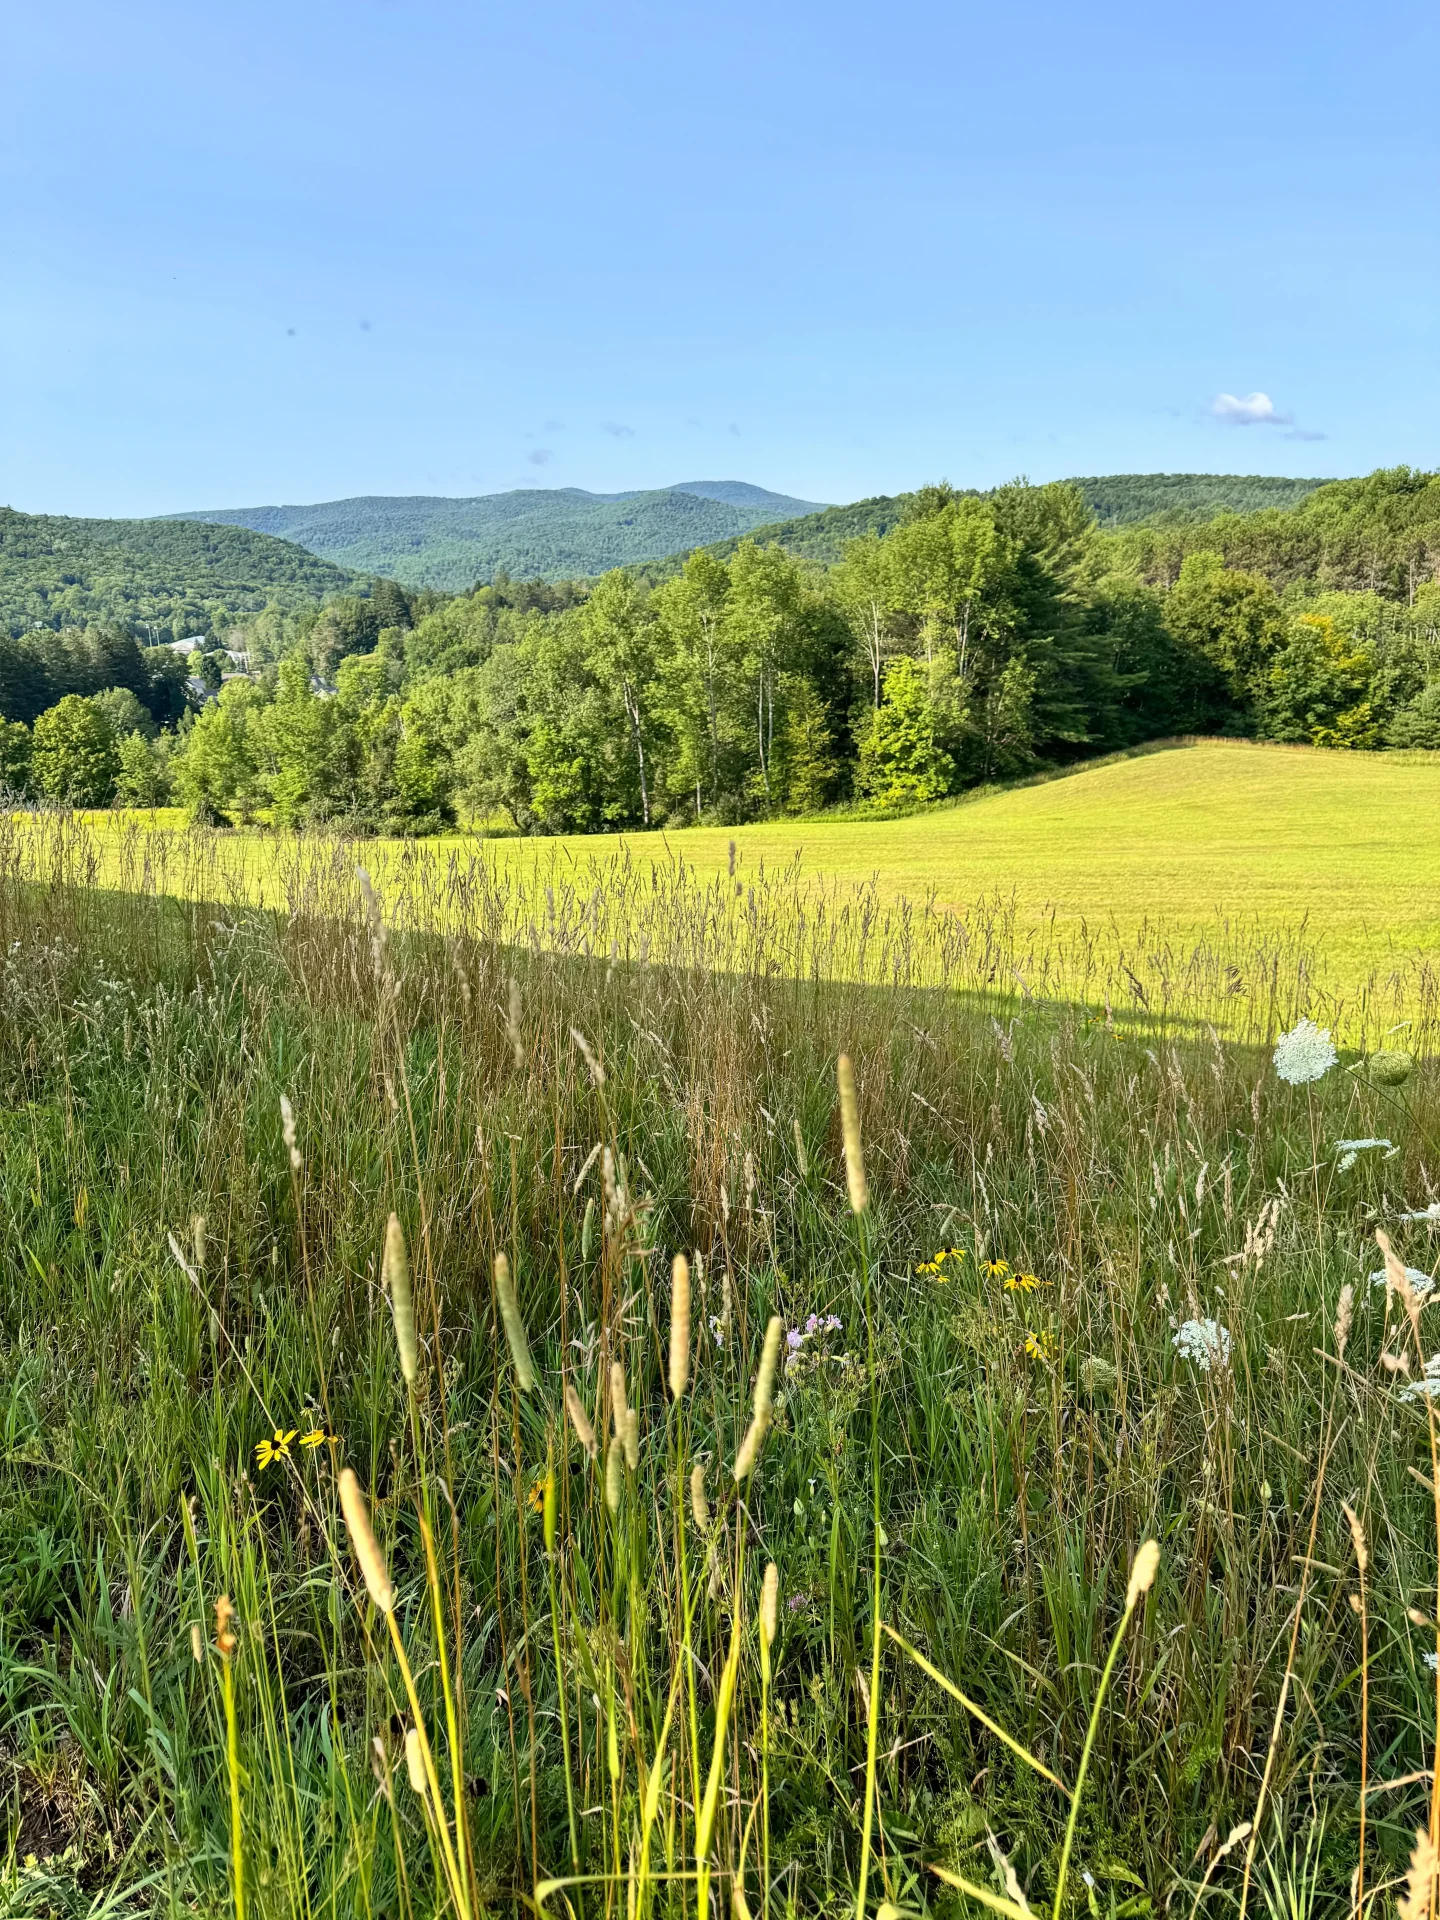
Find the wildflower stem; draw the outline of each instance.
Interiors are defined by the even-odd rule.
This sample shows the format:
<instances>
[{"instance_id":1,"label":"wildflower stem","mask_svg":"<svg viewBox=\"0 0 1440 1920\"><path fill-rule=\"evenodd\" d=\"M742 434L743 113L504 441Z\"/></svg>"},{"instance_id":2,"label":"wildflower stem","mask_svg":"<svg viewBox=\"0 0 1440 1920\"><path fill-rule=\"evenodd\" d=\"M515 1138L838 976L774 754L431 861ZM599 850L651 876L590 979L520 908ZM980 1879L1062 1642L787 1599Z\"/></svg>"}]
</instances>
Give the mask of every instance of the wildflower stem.
<instances>
[{"instance_id":1,"label":"wildflower stem","mask_svg":"<svg viewBox=\"0 0 1440 1920\"><path fill-rule=\"evenodd\" d=\"M226 1625L222 1625L218 1638L221 1661L222 1698L226 1728L226 1749L230 1812L232 1889L235 1920L246 1920L246 1908L238 1727L234 1692L232 1666L233 1636Z\"/></svg>"},{"instance_id":2,"label":"wildflower stem","mask_svg":"<svg viewBox=\"0 0 1440 1920\"><path fill-rule=\"evenodd\" d=\"M1104 1702L1123 1640L1140 1597L1132 1580L1122 1617L1114 1636L1092 1708L1073 1788L1052 1908L1052 1920L1060 1920L1062 1905L1083 1789Z\"/></svg>"},{"instance_id":3,"label":"wildflower stem","mask_svg":"<svg viewBox=\"0 0 1440 1920\"><path fill-rule=\"evenodd\" d=\"M872 1524L872 1640L867 1725L866 1764L861 1851L856 1900L856 1920L864 1920L870 1862L872 1829L875 1814L882 1628L881 1505L880 1480L880 1431L872 1274L866 1209L855 1214L863 1288L870 1393Z\"/></svg>"}]
</instances>

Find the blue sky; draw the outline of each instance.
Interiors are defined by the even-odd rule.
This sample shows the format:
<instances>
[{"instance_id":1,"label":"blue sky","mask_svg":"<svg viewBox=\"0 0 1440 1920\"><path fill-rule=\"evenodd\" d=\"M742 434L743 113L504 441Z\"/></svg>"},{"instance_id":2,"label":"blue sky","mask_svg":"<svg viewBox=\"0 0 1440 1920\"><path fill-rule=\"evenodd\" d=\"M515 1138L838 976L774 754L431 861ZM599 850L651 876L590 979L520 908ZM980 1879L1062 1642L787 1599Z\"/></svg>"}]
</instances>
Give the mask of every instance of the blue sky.
<instances>
[{"instance_id":1,"label":"blue sky","mask_svg":"<svg viewBox=\"0 0 1440 1920\"><path fill-rule=\"evenodd\" d=\"M249 0L205 7L160 0L50 0L12 10L0 54L0 500L29 511L134 514L381 493L479 493L526 485L626 488L726 477L837 502L923 483L1161 469L1340 475L1398 462L1440 466L1438 10L1430 3L1117 5L733 1L728 7L524 0Z\"/></svg>"}]
</instances>

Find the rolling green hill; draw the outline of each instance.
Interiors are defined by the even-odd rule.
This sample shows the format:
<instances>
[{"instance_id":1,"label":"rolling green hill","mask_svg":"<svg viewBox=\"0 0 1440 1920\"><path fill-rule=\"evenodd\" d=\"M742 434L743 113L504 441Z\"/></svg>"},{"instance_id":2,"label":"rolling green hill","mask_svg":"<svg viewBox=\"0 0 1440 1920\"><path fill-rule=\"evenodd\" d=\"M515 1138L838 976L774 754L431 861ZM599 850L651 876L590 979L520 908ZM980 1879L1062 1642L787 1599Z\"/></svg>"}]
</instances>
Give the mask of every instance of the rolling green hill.
<instances>
[{"instance_id":1,"label":"rolling green hill","mask_svg":"<svg viewBox=\"0 0 1440 1920\"><path fill-rule=\"evenodd\" d=\"M1073 483L1080 488L1102 527L1115 528L1143 521L1159 514L1202 520L1221 512L1245 513L1265 508L1293 508L1325 482L1258 475L1161 474L1078 477Z\"/></svg>"},{"instance_id":2,"label":"rolling green hill","mask_svg":"<svg viewBox=\"0 0 1440 1920\"><path fill-rule=\"evenodd\" d=\"M206 511L185 515L185 520L249 528L295 542L334 563L411 585L461 591L502 571L514 577L554 579L590 575L738 536L758 525L812 511L815 505L741 482L698 482L646 492L600 495L577 489L527 489L475 498L363 497L314 505Z\"/></svg>"},{"instance_id":3,"label":"rolling green hill","mask_svg":"<svg viewBox=\"0 0 1440 1920\"><path fill-rule=\"evenodd\" d=\"M1291 509L1327 482L1254 476L1159 474L1076 478L1071 484L1078 486L1102 527L1110 530L1151 522L1197 524L1219 514L1243 514L1264 508ZM754 527L708 547L718 557L727 560L744 537L775 543L804 558L828 565L840 560L846 542L865 533L885 534L903 518L908 495L876 497ZM678 550L645 567L646 576L657 582L679 571L686 553Z\"/></svg>"},{"instance_id":4,"label":"rolling green hill","mask_svg":"<svg viewBox=\"0 0 1440 1920\"><path fill-rule=\"evenodd\" d=\"M150 628L150 639L165 640L271 604L293 607L357 585L354 576L296 545L246 528L151 520L100 520L28 515L6 508L0 510L0 631L18 634L29 630L118 622L133 628Z\"/></svg>"}]
</instances>

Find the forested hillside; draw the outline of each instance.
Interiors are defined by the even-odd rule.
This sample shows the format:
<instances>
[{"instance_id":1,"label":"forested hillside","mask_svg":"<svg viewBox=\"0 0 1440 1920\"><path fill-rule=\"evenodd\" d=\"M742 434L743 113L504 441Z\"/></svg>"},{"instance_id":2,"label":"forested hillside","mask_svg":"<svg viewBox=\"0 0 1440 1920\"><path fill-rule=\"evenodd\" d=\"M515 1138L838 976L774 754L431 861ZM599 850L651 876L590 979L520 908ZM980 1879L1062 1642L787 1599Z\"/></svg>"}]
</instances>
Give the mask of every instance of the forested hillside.
<instances>
[{"instance_id":1,"label":"forested hillside","mask_svg":"<svg viewBox=\"0 0 1440 1920\"><path fill-rule=\"evenodd\" d=\"M851 803L888 811L1167 735L1208 732L1352 750L1440 746L1440 476L1399 468L1316 488L1296 505L1193 522L1176 514L1107 532L1076 484L1010 485L981 496L942 485L793 521L777 531L811 547L797 553L768 535L696 549L673 565L556 583L508 577L454 597L375 579L363 591L235 618L225 636L248 673L213 651L197 663L219 701L174 686L175 657L139 653L133 633L28 634L0 657L0 780L57 799L179 796L197 817L422 832L466 815L543 833L771 817Z\"/></svg>"},{"instance_id":2,"label":"forested hillside","mask_svg":"<svg viewBox=\"0 0 1440 1920\"><path fill-rule=\"evenodd\" d=\"M812 511L813 505L742 482L699 482L651 491L599 496L579 489L527 489L476 498L364 497L310 506L204 511L188 517L209 523L251 527L296 542L341 566L410 584L461 592L500 573L554 579L598 574L618 565L635 565L669 553L742 535L759 524Z\"/></svg>"},{"instance_id":3,"label":"forested hillside","mask_svg":"<svg viewBox=\"0 0 1440 1920\"><path fill-rule=\"evenodd\" d=\"M1101 528L1112 529L1152 520L1202 521L1221 512L1244 514L1263 507L1293 507L1324 482L1253 476L1157 474L1080 478L1064 483L1076 487ZM764 543L774 543L803 558L831 565L841 558L846 542L864 533L884 534L901 522L914 495L876 497L758 526L748 535ZM677 573L687 555L679 551L643 568L647 578L657 581ZM717 558L729 559L745 535L710 545Z\"/></svg>"},{"instance_id":4,"label":"forested hillside","mask_svg":"<svg viewBox=\"0 0 1440 1920\"><path fill-rule=\"evenodd\" d=\"M1151 474L1080 477L1074 480L1103 529L1133 524L1160 515L1202 520L1221 512L1246 513L1269 507L1293 508L1324 481L1263 476L1195 474Z\"/></svg>"},{"instance_id":5,"label":"forested hillside","mask_svg":"<svg viewBox=\"0 0 1440 1920\"><path fill-rule=\"evenodd\" d=\"M0 631L16 635L37 627L54 629L119 622L155 642L216 629L227 620L272 605L295 609L353 585L353 576L296 545L242 528L147 520L103 520L27 515L0 508Z\"/></svg>"}]
</instances>

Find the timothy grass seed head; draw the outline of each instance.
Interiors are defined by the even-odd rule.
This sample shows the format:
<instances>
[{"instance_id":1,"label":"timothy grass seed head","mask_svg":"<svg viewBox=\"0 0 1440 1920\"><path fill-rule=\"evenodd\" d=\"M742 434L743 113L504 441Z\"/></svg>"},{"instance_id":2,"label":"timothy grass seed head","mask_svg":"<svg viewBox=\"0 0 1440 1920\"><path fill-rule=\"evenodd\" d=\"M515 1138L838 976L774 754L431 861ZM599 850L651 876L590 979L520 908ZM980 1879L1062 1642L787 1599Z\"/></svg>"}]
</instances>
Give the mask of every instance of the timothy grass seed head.
<instances>
[{"instance_id":1,"label":"timothy grass seed head","mask_svg":"<svg viewBox=\"0 0 1440 1920\"><path fill-rule=\"evenodd\" d=\"M404 1235L396 1214L391 1212L387 1226L383 1262L383 1280L390 1299L401 1371L407 1385L413 1385L416 1377L418 1355L409 1264Z\"/></svg>"},{"instance_id":2,"label":"timothy grass seed head","mask_svg":"<svg viewBox=\"0 0 1440 1920\"><path fill-rule=\"evenodd\" d=\"M380 1612L388 1614L394 1610L396 1597L383 1554L373 1533L363 1493L354 1470L347 1467L340 1474L339 1487L343 1516L370 1598Z\"/></svg>"}]
</instances>

